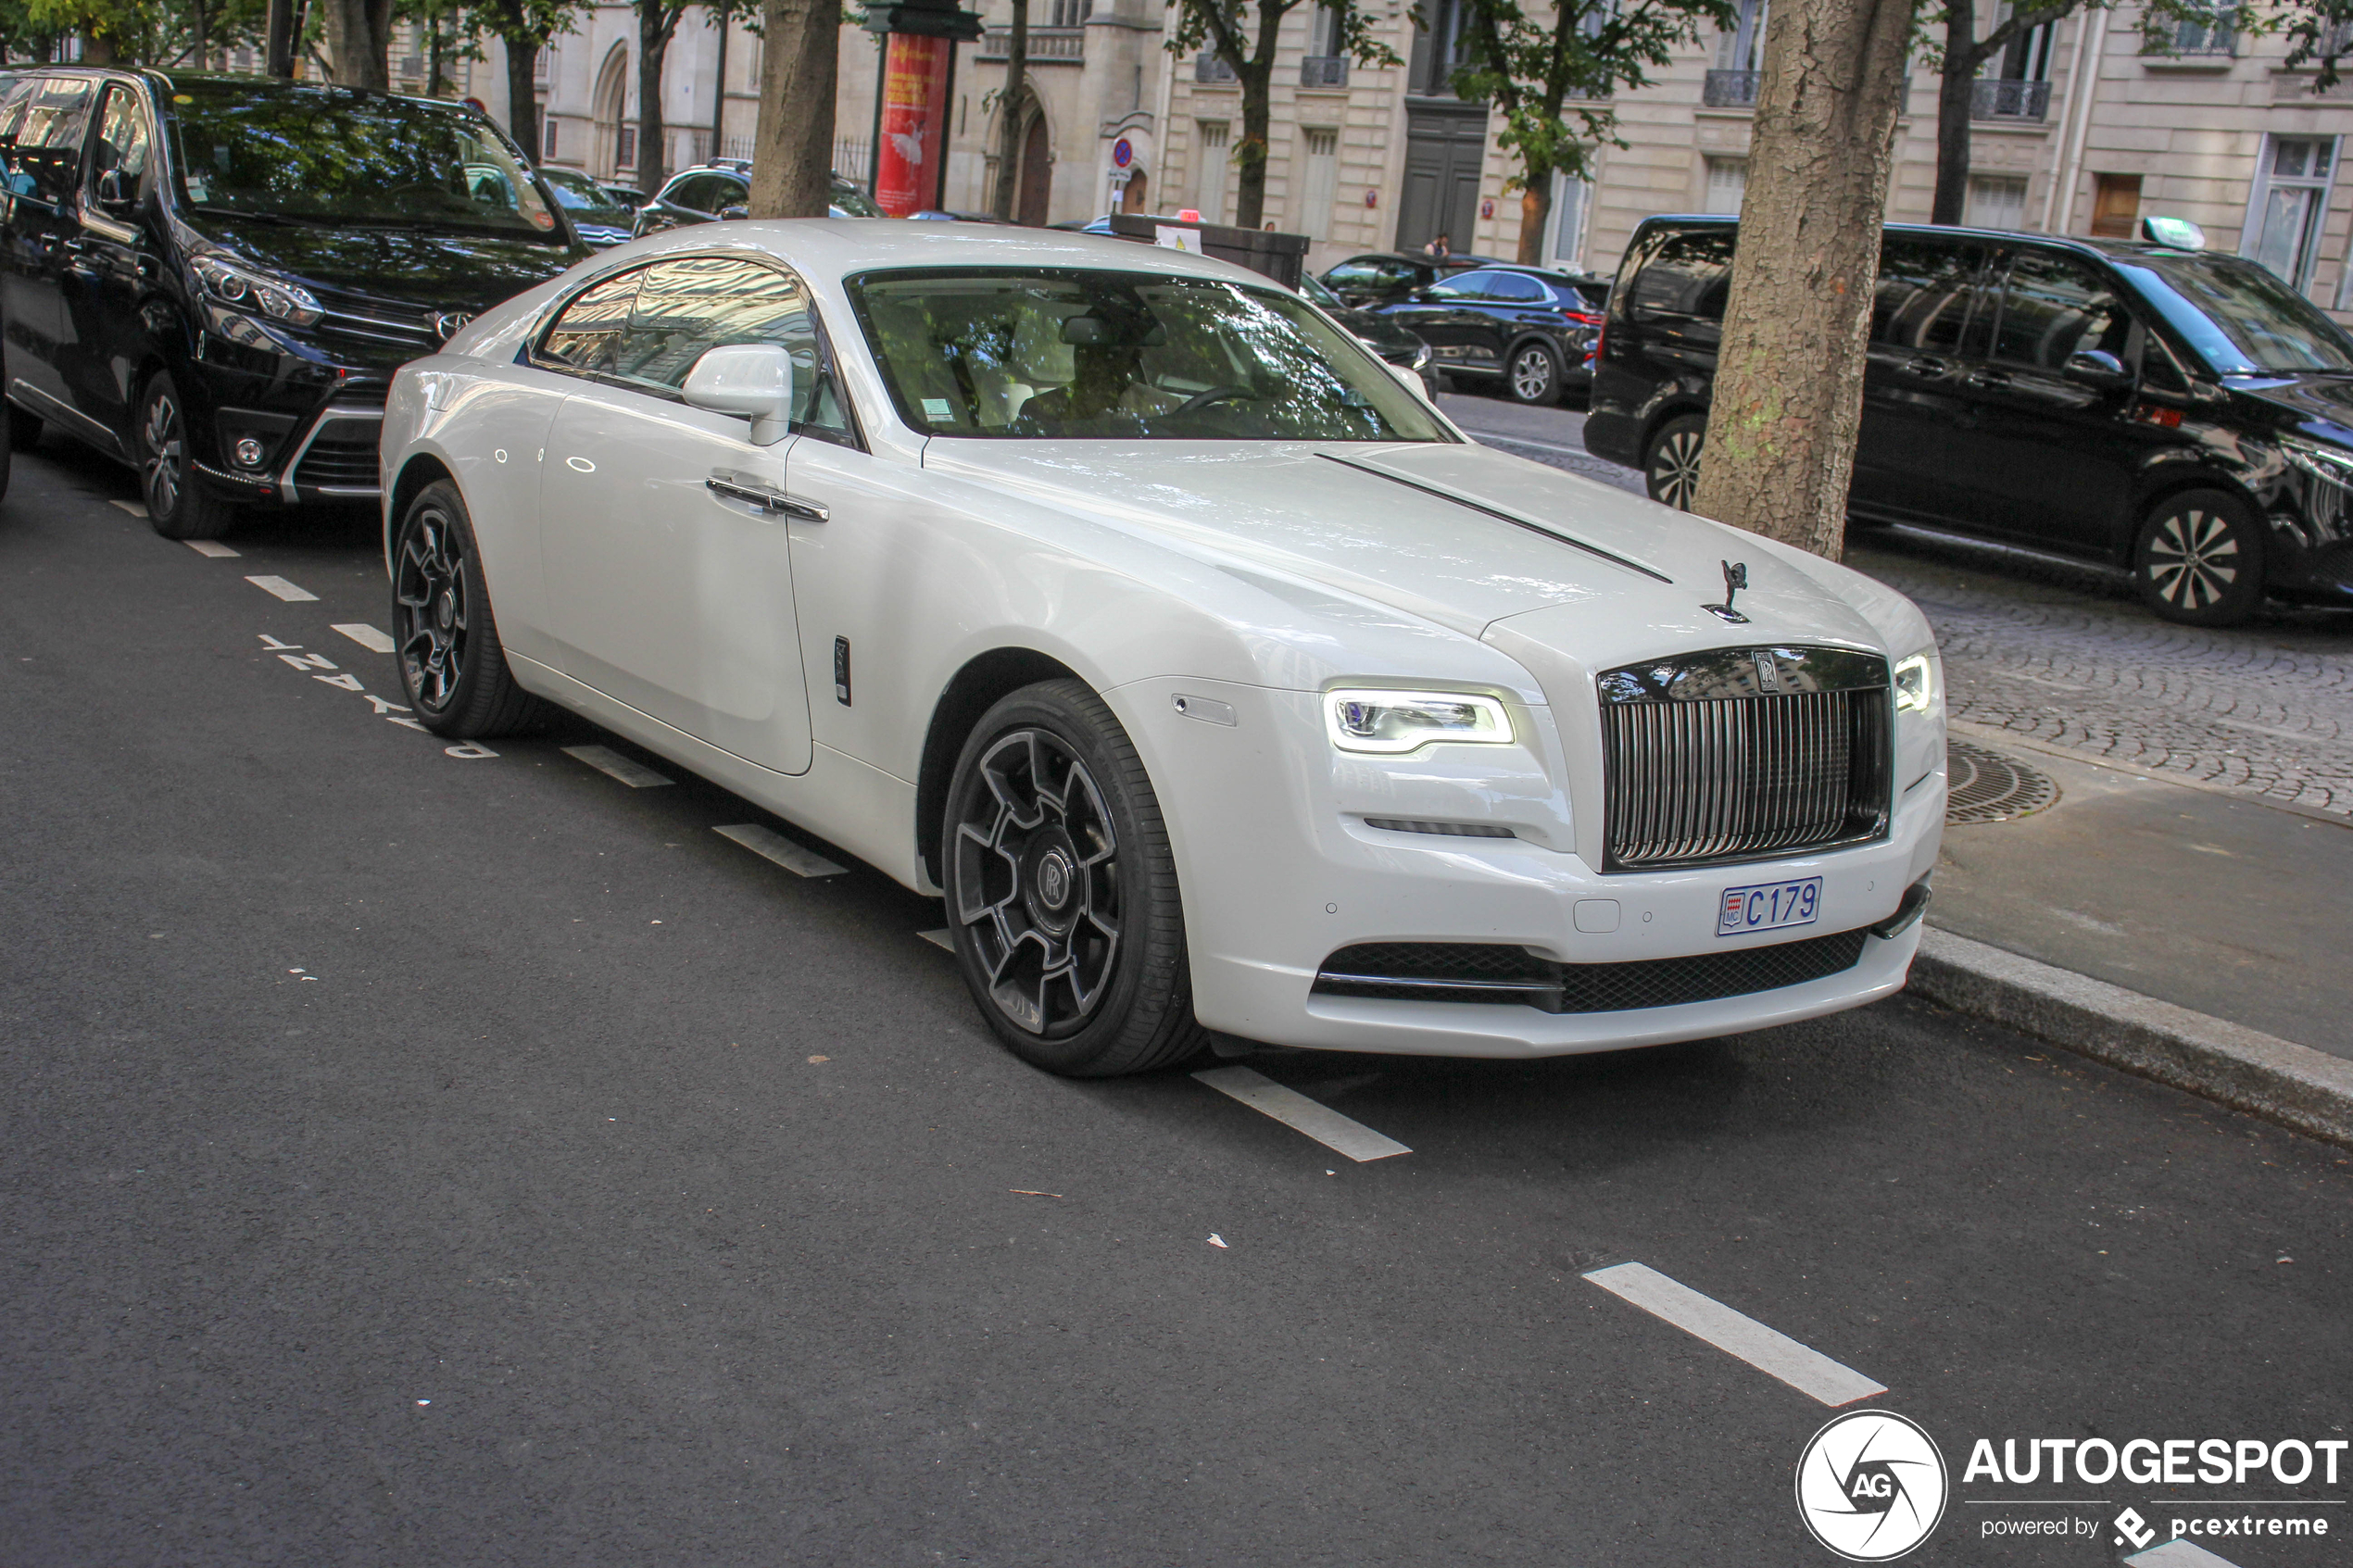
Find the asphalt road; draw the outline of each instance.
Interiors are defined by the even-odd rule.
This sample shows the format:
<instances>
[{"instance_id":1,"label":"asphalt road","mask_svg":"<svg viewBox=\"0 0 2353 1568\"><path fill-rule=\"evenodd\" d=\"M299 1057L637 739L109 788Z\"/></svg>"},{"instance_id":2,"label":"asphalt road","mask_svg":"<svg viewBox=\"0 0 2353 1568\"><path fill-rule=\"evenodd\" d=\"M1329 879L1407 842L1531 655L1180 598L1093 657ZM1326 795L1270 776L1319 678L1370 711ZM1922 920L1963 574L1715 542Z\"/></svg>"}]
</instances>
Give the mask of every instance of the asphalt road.
<instances>
[{"instance_id":1,"label":"asphalt road","mask_svg":"<svg viewBox=\"0 0 2353 1568\"><path fill-rule=\"evenodd\" d=\"M1868 1377L1942 1445L1955 1500L1917 1563L2114 1563L2108 1515L2219 1499L2346 1500L2353 1485L2041 1487L1962 1479L1980 1437L2329 1438L2353 1429L2353 1164L2334 1151L1909 1001L1735 1040L1524 1065L1265 1052L1250 1065L1413 1150L1361 1165L1181 1073L1076 1085L1025 1069L988 1041L947 958L919 937L940 913L868 870L803 881L711 831L769 818L642 752L676 784L634 790L565 755L589 730L459 756L398 721L392 661L334 628L388 623L369 517L264 517L215 559L157 538L126 509L128 475L51 439L0 508L0 1168L7 1199L0 1323L0 1562L10 1564L1714 1564L1827 1563L1792 1501L1792 1468L1830 1407L1581 1277L1637 1261ZM2208 1543L2242 1567L2342 1562L2341 1541ZM2097 1538L1987 1537L1989 1520L2096 1518Z\"/></svg>"}]
</instances>

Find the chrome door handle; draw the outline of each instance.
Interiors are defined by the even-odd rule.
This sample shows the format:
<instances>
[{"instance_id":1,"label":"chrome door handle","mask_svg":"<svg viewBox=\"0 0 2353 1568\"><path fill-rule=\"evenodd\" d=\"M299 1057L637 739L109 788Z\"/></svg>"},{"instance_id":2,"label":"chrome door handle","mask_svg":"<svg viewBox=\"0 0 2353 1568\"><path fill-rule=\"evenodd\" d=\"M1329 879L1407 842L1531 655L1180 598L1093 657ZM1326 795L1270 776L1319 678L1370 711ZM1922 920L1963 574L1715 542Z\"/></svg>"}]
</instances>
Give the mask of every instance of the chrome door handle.
<instances>
[{"instance_id":1,"label":"chrome door handle","mask_svg":"<svg viewBox=\"0 0 2353 1568\"><path fill-rule=\"evenodd\" d=\"M829 512L823 507L801 501L770 486L746 483L735 478L713 475L706 479L706 487L718 495L747 504L767 512L822 523L829 520Z\"/></svg>"},{"instance_id":2,"label":"chrome door handle","mask_svg":"<svg viewBox=\"0 0 2353 1568\"><path fill-rule=\"evenodd\" d=\"M1939 376L1944 374L1950 368L1946 361L1929 357L1923 357L1910 360L1902 368L1909 373L1924 377Z\"/></svg>"}]
</instances>

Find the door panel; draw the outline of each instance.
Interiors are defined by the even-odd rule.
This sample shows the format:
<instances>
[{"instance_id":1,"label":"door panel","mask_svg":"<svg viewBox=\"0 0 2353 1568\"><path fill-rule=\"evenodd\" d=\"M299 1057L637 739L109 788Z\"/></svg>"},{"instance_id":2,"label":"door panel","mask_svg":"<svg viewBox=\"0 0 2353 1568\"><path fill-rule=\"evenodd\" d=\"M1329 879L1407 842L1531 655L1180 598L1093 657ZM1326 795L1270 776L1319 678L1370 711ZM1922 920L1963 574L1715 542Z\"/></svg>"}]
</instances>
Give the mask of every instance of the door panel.
<instances>
[{"instance_id":1,"label":"door panel","mask_svg":"<svg viewBox=\"0 0 2353 1568\"><path fill-rule=\"evenodd\" d=\"M132 405L141 390L128 383L146 358L141 307L157 264L137 206L109 212L97 199L99 180L109 171L118 172L135 196L146 194L154 144L145 111L133 87L119 82L107 87L78 207L80 251L65 271L62 304L70 330L60 336L58 371L73 407L107 429L131 434ZM209 462L215 457L201 448L191 456Z\"/></svg>"},{"instance_id":2,"label":"door panel","mask_svg":"<svg viewBox=\"0 0 2353 1568\"><path fill-rule=\"evenodd\" d=\"M59 368L62 343L71 329L66 318L62 295L65 269L74 261L82 243L74 210L83 144L94 96L94 82L85 78L40 78L28 95L7 161L8 245L6 257L7 370L13 394L31 393L28 405L48 417L74 413ZM96 435L75 420L71 426L84 435Z\"/></svg>"},{"instance_id":3,"label":"door panel","mask_svg":"<svg viewBox=\"0 0 2353 1568\"><path fill-rule=\"evenodd\" d=\"M1973 372L1993 306L1982 286L1989 256L1982 245L1893 235L1883 242L1867 366L1864 401L1849 504L1867 515L1956 523L1973 511L1960 493L1960 466L1970 460L1972 408L1966 378Z\"/></svg>"}]
</instances>

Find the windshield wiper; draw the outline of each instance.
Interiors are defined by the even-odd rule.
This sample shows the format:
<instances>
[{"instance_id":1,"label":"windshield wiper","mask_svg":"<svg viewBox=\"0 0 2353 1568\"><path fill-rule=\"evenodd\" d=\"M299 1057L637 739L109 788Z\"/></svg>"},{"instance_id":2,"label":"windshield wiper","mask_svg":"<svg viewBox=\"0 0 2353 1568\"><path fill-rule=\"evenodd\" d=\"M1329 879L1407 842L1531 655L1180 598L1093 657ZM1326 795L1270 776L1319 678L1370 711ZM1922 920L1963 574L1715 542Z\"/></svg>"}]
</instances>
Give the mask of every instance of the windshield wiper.
<instances>
[{"instance_id":1,"label":"windshield wiper","mask_svg":"<svg viewBox=\"0 0 2353 1568\"><path fill-rule=\"evenodd\" d=\"M306 221L285 215L224 207L216 204L191 204L193 211L278 226L295 226Z\"/></svg>"}]
</instances>

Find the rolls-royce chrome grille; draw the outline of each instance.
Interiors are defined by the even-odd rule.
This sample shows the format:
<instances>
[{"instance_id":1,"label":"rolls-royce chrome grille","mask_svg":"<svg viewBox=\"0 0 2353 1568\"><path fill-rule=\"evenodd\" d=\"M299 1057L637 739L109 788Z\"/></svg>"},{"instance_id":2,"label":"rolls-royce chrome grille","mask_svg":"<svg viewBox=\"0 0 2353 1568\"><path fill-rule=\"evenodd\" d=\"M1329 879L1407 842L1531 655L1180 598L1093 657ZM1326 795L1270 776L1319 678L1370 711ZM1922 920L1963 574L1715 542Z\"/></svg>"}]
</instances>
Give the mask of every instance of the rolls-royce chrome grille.
<instances>
[{"instance_id":1,"label":"rolls-royce chrome grille","mask_svg":"<svg viewBox=\"0 0 2353 1568\"><path fill-rule=\"evenodd\" d=\"M1878 839L1887 833L1890 809L1892 721L1889 672L1883 658L1843 649L1776 647L1716 651L1652 661L1606 672L1600 679L1607 799L1605 871L1620 872L1775 857Z\"/></svg>"}]
</instances>

